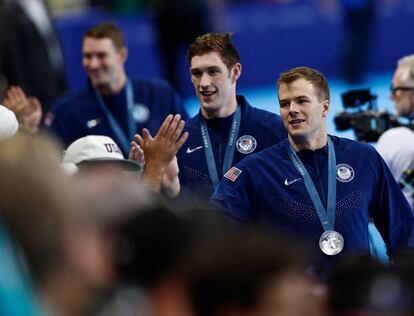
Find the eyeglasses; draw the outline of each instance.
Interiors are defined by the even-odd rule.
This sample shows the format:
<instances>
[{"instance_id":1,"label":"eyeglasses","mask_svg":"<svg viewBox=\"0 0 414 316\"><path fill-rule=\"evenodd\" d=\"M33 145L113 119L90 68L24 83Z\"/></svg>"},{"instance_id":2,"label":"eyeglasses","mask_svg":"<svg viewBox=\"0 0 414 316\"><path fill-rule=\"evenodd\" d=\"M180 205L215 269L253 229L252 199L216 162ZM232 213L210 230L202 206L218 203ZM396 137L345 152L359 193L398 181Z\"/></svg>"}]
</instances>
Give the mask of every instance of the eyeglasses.
<instances>
[{"instance_id":1,"label":"eyeglasses","mask_svg":"<svg viewBox=\"0 0 414 316\"><path fill-rule=\"evenodd\" d=\"M410 91L414 90L414 87L405 87L403 86L399 87L395 87L392 85L391 84L390 89L392 95L396 94L396 92L400 90L403 91Z\"/></svg>"}]
</instances>

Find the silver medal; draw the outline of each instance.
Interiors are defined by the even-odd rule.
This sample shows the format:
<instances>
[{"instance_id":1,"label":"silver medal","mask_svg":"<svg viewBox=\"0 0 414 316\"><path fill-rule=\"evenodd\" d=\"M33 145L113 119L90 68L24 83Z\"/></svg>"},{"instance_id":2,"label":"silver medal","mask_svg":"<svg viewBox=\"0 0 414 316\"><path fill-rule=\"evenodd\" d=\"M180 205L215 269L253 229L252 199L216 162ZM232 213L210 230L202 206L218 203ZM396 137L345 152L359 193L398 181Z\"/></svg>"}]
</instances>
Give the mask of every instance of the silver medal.
<instances>
[{"instance_id":1,"label":"silver medal","mask_svg":"<svg viewBox=\"0 0 414 316\"><path fill-rule=\"evenodd\" d=\"M325 231L321 236L319 242L320 249L327 255L333 256L341 252L344 246L344 239L342 235L338 232L331 230L327 231Z\"/></svg>"}]
</instances>

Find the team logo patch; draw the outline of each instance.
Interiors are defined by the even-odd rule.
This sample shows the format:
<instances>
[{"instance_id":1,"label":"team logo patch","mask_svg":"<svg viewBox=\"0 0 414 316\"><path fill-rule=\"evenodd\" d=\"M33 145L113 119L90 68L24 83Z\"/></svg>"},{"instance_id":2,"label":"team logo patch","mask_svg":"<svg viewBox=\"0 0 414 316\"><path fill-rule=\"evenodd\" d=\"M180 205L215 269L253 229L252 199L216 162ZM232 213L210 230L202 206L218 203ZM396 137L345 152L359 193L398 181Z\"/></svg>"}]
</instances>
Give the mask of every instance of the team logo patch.
<instances>
[{"instance_id":1,"label":"team logo patch","mask_svg":"<svg viewBox=\"0 0 414 316\"><path fill-rule=\"evenodd\" d=\"M346 164L338 164L336 167L336 179L342 182L349 182L353 179L355 174L353 168L350 166Z\"/></svg>"},{"instance_id":2,"label":"team logo patch","mask_svg":"<svg viewBox=\"0 0 414 316\"><path fill-rule=\"evenodd\" d=\"M224 176L233 182L235 181L242 172L241 170L235 167L232 167L226 172Z\"/></svg>"},{"instance_id":3,"label":"team logo patch","mask_svg":"<svg viewBox=\"0 0 414 316\"><path fill-rule=\"evenodd\" d=\"M248 135L243 135L237 140L236 145L238 151L243 154L249 154L253 152L256 148L257 147L257 143L256 139L252 136Z\"/></svg>"},{"instance_id":4,"label":"team logo patch","mask_svg":"<svg viewBox=\"0 0 414 316\"><path fill-rule=\"evenodd\" d=\"M134 119L137 123L144 123L148 121L150 117L150 111L148 107L144 104L140 103L135 103L134 106L132 110L132 114Z\"/></svg>"}]
</instances>

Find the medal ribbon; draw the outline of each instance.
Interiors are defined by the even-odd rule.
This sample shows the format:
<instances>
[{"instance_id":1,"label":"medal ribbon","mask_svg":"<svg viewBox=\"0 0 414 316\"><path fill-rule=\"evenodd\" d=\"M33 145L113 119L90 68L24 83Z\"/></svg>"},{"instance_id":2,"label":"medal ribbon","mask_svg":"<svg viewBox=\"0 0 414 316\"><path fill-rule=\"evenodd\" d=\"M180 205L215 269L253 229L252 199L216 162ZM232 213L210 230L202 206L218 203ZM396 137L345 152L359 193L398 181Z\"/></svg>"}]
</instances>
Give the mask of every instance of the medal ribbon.
<instances>
[{"instance_id":1,"label":"medal ribbon","mask_svg":"<svg viewBox=\"0 0 414 316\"><path fill-rule=\"evenodd\" d=\"M336 166L336 159L334 145L328 135L328 190L327 211L321 201L320 197L310 176L307 170L290 144L288 150L291 161L302 176L306 187L315 208L318 214L321 223L325 231L329 231L334 230L334 226L336 205L336 176L335 172Z\"/></svg>"},{"instance_id":2,"label":"medal ribbon","mask_svg":"<svg viewBox=\"0 0 414 316\"><path fill-rule=\"evenodd\" d=\"M226 150L224 158L223 166L222 171L223 175L230 169L234 155L236 140L239 131L241 118L241 110L238 105L232 121L231 128L228 138ZM210 178L215 189L218 186L219 182L218 174L213 152L205 120L201 115L201 134L204 146L205 156L209 172Z\"/></svg>"},{"instance_id":3,"label":"medal ribbon","mask_svg":"<svg viewBox=\"0 0 414 316\"><path fill-rule=\"evenodd\" d=\"M126 83L126 93L127 109L127 113L128 131L129 135L125 135L124 131L120 125L106 105L103 99L101 94L96 90L94 90L97 99L99 104L107 119L111 128L118 139L120 143L118 144L122 149L123 153L128 153L130 149L130 140L134 138L135 130L135 122L133 117L133 113L134 95L131 81L128 79Z\"/></svg>"}]
</instances>

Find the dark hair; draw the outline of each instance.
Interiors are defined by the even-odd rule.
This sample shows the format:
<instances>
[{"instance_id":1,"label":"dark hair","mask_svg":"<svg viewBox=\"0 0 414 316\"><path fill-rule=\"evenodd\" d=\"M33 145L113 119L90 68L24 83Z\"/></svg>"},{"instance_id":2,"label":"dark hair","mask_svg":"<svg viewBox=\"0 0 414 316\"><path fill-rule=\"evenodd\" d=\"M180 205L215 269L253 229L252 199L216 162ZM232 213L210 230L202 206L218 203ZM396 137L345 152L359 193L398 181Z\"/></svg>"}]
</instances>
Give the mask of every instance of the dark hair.
<instances>
[{"instance_id":1,"label":"dark hair","mask_svg":"<svg viewBox=\"0 0 414 316\"><path fill-rule=\"evenodd\" d=\"M326 79L324 75L318 71L314 69L307 67L301 66L303 67L297 67L289 70L280 74L277 85L279 89L281 84L290 84L299 79L304 79L310 82L313 86L317 94L319 101L330 100L330 96L329 87Z\"/></svg>"},{"instance_id":2,"label":"dark hair","mask_svg":"<svg viewBox=\"0 0 414 316\"><path fill-rule=\"evenodd\" d=\"M190 300L196 315L201 316L211 316L216 314L217 310L225 306L243 309L254 308L259 302L261 293L271 281L280 278L288 272L296 271L301 274L304 270L305 259L301 258L292 249L296 247L288 248L278 240L259 234L243 232L232 235L221 235L209 240L204 244L197 245L197 249L189 253L180 269L182 276L186 283Z\"/></svg>"},{"instance_id":3,"label":"dark hair","mask_svg":"<svg viewBox=\"0 0 414 316\"><path fill-rule=\"evenodd\" d=\"M187 54L188 61L191 65L191 61L194 56L200 56L212 52L217 52L220 56L224 64L229 68L241 61L238 53L236 49L231 40L232 33L208 33L201 36L197 37L195 41L189 46Z\"/></svg>"},{"instance_id":4,"label":"dark hair","mask_svg":"<svg viewBox=\"0 0 414 316\"><path fill-rule=\"evenodd\" d=\"M122 48L126 45L123 32L120 29L115 23L111 22L103 22L96 25L89 29L84 35L83 39L89 38L100 39L108 38L111 39L116 49L118 50Z\"/></svg>"}]
</instances>

